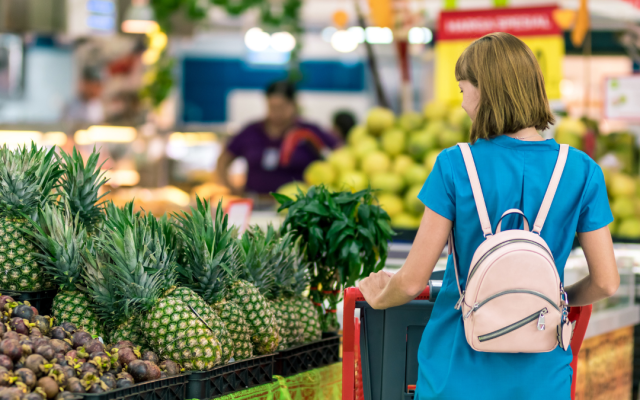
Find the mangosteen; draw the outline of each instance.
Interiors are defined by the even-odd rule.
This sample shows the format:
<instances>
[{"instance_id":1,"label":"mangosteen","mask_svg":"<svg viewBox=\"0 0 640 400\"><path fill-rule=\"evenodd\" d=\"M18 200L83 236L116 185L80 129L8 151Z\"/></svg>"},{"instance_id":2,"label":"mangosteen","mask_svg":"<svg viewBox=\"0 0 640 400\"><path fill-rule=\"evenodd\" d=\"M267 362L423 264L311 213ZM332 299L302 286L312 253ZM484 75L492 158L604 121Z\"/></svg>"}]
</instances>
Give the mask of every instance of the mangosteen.
<instances>
[{"instance_id":1,"label":"mangosteen","mask_svg":"<svg viewBox=\"0 0 640 400\"><path fill-rule=\"evenodd\" d=\"M90 362L84 362L86 363L82 363L81 367L79 369L79 373L81 377L87 374L87 373L91 373L95 375L99 375L100 369L94 363Z\"/></svg>"},{"instance_id":2,"label":"mangosteen","mask_svg":"<svg viewBox=\"0 0 640 400\"><path fill-rule=\"evenodd\" d=\"M67 380L66 390L67 390L73 393L85 393L86 391L85 387L80 379L76 377L68 377Z\"/></svg>"},{"instance_id":3,"label":"mangosteen","mask_svg":"<svg viewBox=\"0 0 640 400\"><path fill-rule=\"evenodd\" d=\"M147 350L142 353L142 355L141 359L147 361L154 362L152 363L158 364L159 362L159 357L153 351Z\"/></svg>"},{"instance_id":4,"label":"mangosteen","mask_svg":"<svg viewBox=\"0 0 640 400\"><path fill-rule=\"evenodd\" d=\"M18 333L27 335L30 333L29 326L28 327L29 322L28 320L17 317L13 317L15 318L11 318L10 323L9 323L11 328Z\"/></svg>"},{"instance_id":5,"label":"mangosteen","mask_svg":"<svg viewBox=\"0 0 640 400\"><path fill-rule=\"evenodd\" d=\"M65 391L58 393L58 394L55 398L55 400L76 400L80 398L80 397L72 393L67 391Z\"/></svg>"},{"instance_id":6,"label":"mangosteen","mask_svg":"<svg viewBox=\"0 0 640 400\"><path fill-rule=\"evenodd\" d=\"M82 358L89 358L89 355L84 348L85 347L78 347L76 350L77 357Z\"/></svg>"},{"instance_id":7,"label":"mangosteen","mask_svg":"<svg viewBox=\"0 0 640 400\"><path fill-rule=\"evenodd\" d=\"M134 352L135 351L131 348L126 347L121 349L117 352L118 357L118 361L123 365L128 365L133 361L138 360L138 358Z\"/></svg>"},{"instance_id":8,"label":"mangosteen","mask_svg":"<svg viewBox=\"0 0 640 400\"><path fill-rule=\"evenodd\" d=\"M10 386L13 375L10 371L3 367L0 367L0 386Z\"/></svg>"},{"instance_id":9,"label":"mangosteen","mask_svg":"<svg viewBox=\"0 0 640 400\"><path fill-rule=\"evenodd\" d=\"M39 338L44 337L44 336L40 329L32 326L30 329L31 329L30 335L30 338Z\"/></svg>"},{"instance_id":10,"label":"mangosteen","mask_svg":"<svg viewBox=\"0 0 640 400\"><path fill-rule=\"evenodd\" d=\"M21 344L22 354L23 357L26 357L32 354L33 354L33 347L29 345L25 344Z\"/></svg>"},{"instance_id":11,"label":"mangosteen","mask_svg":"<svg viewBox=\"0 0 640 400\"><path fill-rule=\"evenodd\" d=\"M25 367L33 372L39 377L44 374L44 365L47 364L47 360L42 356L38 354L32 354L26 358Z\"/></svg>"},{"instance_id":12,"label":"mangosteen","mask_svg":"<svg viewBox=\"0 0 640 400\"><path fill-rule=\"evenodd\" d=\"M133 386L135 384L125 379L118 379L116 382L116 388L125 388Z\"/></svg>"},{"instance_id":13,"label":"mangosteen","mask_svg":"<svg viewBox=\"0 0 640 400\"><path fill-rule=\"evenodd\" d=\"M36 386L42 388L46 395L47 399L53 399L59 392L59 386L55 380L52 377L46 376L39 379Z\"/></svg>"},{"instance_id":14,"label":"mangosteen","mask_svg":"<svg viewBox=\"0 0 640 400\"><path fill-rule=\"evenodd\" d=\"M20 400L23 394L22 390L20 388L16 387L11 387L9 388L4 388L0 390L0 400Z\"/></svg>"},{"instance_id":15,"label":"mangosteen","mask_svg":"<svg viewBox=\"0 0 640 400\"><path fill-rule=\"evenodd\" d=\"M112 359L111 363L111 367L110 371L115 373L117 374L121 372L122 372L123 368L119 361L115 360Z\"/></svg>"},{"instance_id":16,"label":"mangosteen","mask_svg":"<svg viewBox=\"0 0 640 400\"><path fill-rule=\"evenodd\" d=\"M92 339L91 335L87 332L83 331L77 331L72 334L72 338L73 348L76 349L79 347L83 346Z\"/></svg>"},{"instance_id":17,"label":"mangosteen","mask_svg":"<svg viewBox=\"0 0 640 400\"><path fill-rule=\"evenodd\" d=\"M1 295L0 298L0 309L4 309L6 304L15 302L15 301L11 296L5 295Z\"/></svg>"},{"instance_id":18,"label":"mangosteen","mask_svg":"<svg viewBox=\"0 0 640 400\"><path fill-rule=\"evenodd\" d=\"M180 369L179 365L175 362L170 360L165 360L160 363L159 366L161 370L166 372L169 377L179 375L180 373Z\"/></svg>"},{"instance_id":19,"label":"mangosteen","mask_svg":"<svg viewBox=\"0 0 640 400\"><path fill-rule=\"evenodd\" d=\"M55 339L63 340L67 337L66 332L62 327L58 326L52 328L50 333L52 338Z\"/></svg>"},{"instance_id":20,"label":"mangosteen","mask_svg":"<svg viewBox=\"0 0 640 400\"><path fill-rule=\"evenodd\" d=\"M22 400L44 400L44 397L40 394L36 392L30 392L32 393L27 393L22 396Z\"/></svg>"},{"instance_id":21,"label":"mangosteen","mask_svg":"<svg viewBox=\"0 0 640 400\"><path fill-rule=\"evenodd\" d=\"M28 320L29 322L33 322L36 314L32 308L31 307L31 306L25 304L21 304L14 308L11 315L13 317L17 317L19 318Z\"/></svg>"},{"instance_id":22,"label":"mangosteen","mask_svg":"<svg viewBox=\"0 0 640 400\"><path fill-rule=\"evenodd\" d=\"M46 337L43 337L39 338L32 338L34 351L37 350L40 346L49 345L50 345L50 341L52 340Z\"/></svg>"},{"instance_id":23,"label":"mangosteen","mask_svg":"<svg viewBox=\"0 0 640 400\"><path fill-rule=\"evenodd\" d=\"M85 344L83 346L88 353L100 352L104 352L105 348L104 344L97 339L91 339Z\"/></svg>"},{"instance_id":24,"label":"mangosteen","mask_svg":"<svg viewBox=\"0 0 640 400\"><path fill-rule=\"evenodd\" d=\"M131 341L127 340L123 340L118 342L117 342L115 346L113 346L119 349L128 348L129 348L133 349L135 346Z\"/></svg>"},{"instance_id":25,"label":"mangosteen","mask_svg":"<svg viewBox=\"0 0 640 400\"><path fill-rule=\"evenodd\" d=\"M9 357L14 362L18 360L22 357L22 349L18 340L16 339L5 339L0 342L0 352L5 355Z\"/></svg>"},{"instance_id":26,"label":"mangosteen","mask_svg":"<svg viewBox=\"0 0 640 400\"><path fill-rule=\"evenodd\" d=\"M6 324L2 323L0 323L0 337L4 335L7 331L8 330Z\"/></svg>"},{"instance_id":27,"label":"mangosteen","mask_svg":"<svg viewBox=\"0 0 640 400\"><path fill-rule=\"evenodd\" d=\"M73 367L69 366L62 366L62 370L67 379L74 377L78 377L77 376L76 370Z\"/></svg>"},{"instance_id":28,"label":"mangosteen","mask_svg":"<svg viewBox=\"0 0 640 400\"><path fill-rule=\"evenodd\" d=\"M76 350L70 350L65 354L65 358L70 357L68 358L74 359L78 359L78 355Z\"/></svg>"},{"instance_id":29,"label":"mangosteen","mask_svg":"<svg viewBox=\"0 0 640 400\"><path fill-rule=\"evenodd\" d=\"M150 361L145 360L144 362L147 366L147 371L148 380L153 380L160 379L161 375L161 371L159 367L154 363Z\"/></svg>"},{"instance_id":30,"label":"mangosteen","mask_svg":"<svg viewBox=\"0 0 640 400\"><path fill-rule=\"evenodd\" d=\"M100 351L98 352L94 352L89 355L89 359L93 360L97 362L99 360L102 365L105 365L109 367L110 370L111 362L111 357L110 357L104 352Z\"/></svg>"},{"instance_id":31,"label":"mangosteen","mask_svg":"<svg viewBox=\"0 0 640 400\"><path fill-rule=\"evenodd\" d=\"M70 322L62 322L60 325L63 329L71 334L71 335L77 331L78 331L78 329L76 325Z\"/></svg>"},{"instance_id":32,"label":"mangosteen","mask_svg":"<svg viewBox=\"0 0 640 400\"><path fill-rule=\"evenodd\" d=\"M160 378L163 379L167 378L169 377L166 372L167 371L161 371L161 373Z\"/></svg>"},{"instance_id":33,"label":"mangosteen","mask_svg":"<svg viewBox=\"0 0 640 400\"><path fill-rule=\"evenodd\" d=\"M18 361L14 362L14 367L13 365L14 370L21 369L19 368L24 368L24 362L26 361L26 357L22 356Z\"/></svg>"},{"instance_id":34,"label":"mangosteen","mask_svg":"<svg viewBox=\"0 0 640 400\"><path fill-rule=\"evenodd\" d=\"M25 368L20 368L15 371L15 375L18 377L18 381L19 381L25 384L29 389L33 389L37 382L37 378L33 371L29 369Z\"/></svg>"},{"instance_id":35,"label":"mangosteen","mask_svg":"<svg viewBox=\"0 0 640 400\"><path fill-rule=\"evenodd\" d=\"M17 332L13 331L9 331L4 334L3 339L13 339L18 340L20 339L20 335Z\"/></svg>"},{"instance_id":36,"label":"mangosteen","mask_svg":"<svg viewBox=\"0 0 640 400\"><path fill-rule=\"evenodd\" d=\"M40 330L43 335L49 335L51 331L51 320L49 316L36 315L34 318L35 327L36 327Z\"/></svg>"},{"instance_id":37,"label":"mangosteen","mask_svg":"<svg viewBox=\"0 0 640 400\"><path fill-rule=\"evenodd\" d=\"M117 387L118 388L129 387L133 385L135 382L133 376L126 372L122 372L117 375L117 381L116 379Z\"/></svg>"},{"instance_id":38,"label":"mangosteen","mask_svg":"<svg viewBox=\"0 0 640 400\"><path fill-rule=\"evenodd\" d=\"M48 376L52 377L60 387L65 387L67 382L67 378L59 365L58 364L57 369L55 364L54 367L49 371Z\"/></svg>"},{"instance_id":39,"label":"mangosteen","mask_svg":"<svg viewBox=\"0 0 640 400\"><path fill-rule=\"evenodd\" d=\"M117 385L115 375L114 375L110 373L104 373L100 378L106 385L109 389L115 389Z\"/></svg>"},{"instance_id":40,"label":"mangosteen","mask_svg":"<svg viewBox=\"0 0 640 400\"><path fill-rule=\"evenodd\" d=\"M149 370L148 365L145 361L141 360L132 360L128 365L128 371L133 377L136 383L143 382L149 380L149 374L148 376Z\"/></svg>"},{"instance_id":41,"label":"mangosteen","mask_svg":"<svg viewBox=\"0 0 640 400\"><path fill-rule=\"evenodd\" d=\"M13 361L7 356L3 354L1 355L0 356L0 366L4 367L8 370L13 370Z\"/></svg>"},{"instance_id":42,"label":"mangosteen","mask_svg":"<svg viewBox=\"0 0 640 400\"><path fill-rule=\"evenodd\" d=\"M42 345L37 348L36 353L37 354L39 354L49 361L53 359L55 356L55 352L53 348L49 345Z\"/></svg>"}]
</instances>

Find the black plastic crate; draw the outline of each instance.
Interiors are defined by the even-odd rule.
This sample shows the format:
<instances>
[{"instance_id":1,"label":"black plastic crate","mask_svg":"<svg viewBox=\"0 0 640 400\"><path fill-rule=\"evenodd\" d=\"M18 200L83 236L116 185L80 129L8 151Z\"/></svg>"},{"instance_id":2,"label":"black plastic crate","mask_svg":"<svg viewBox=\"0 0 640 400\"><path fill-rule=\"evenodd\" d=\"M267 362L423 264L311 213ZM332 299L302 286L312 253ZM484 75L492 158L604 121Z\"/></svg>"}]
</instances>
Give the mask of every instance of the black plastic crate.
<instances>
[{"instance_id":1,"label":"black plastic crate","mask_svg":"<svg viewBox=\"0 0 640 400\"><path fill-rule=\"evenodd\" d=\"M192 399L207 400L245 389L273 382L275 354L269 355L263 355L221 366L209 371L193 371L189 377L189 385L187 391L187 399Z\"/></svg>"},{"instance_id":2,"label":"black plastic crate","mask_svg":"<svg viewBox=\"0 0 640 400\"><path fill-rule=\"evenodd\" d=\"M15 300L21 302L27 301L38 310L39 315L51 315L51 311L54 297L57 293L57 289L42 291L15 291L7 289L0 289L0 293L4 295L5 294L10 296Z\"/></svg>"},{"instance_id":3,"label":"black plastic crate","mask_svg":"<svg viewBox=\"0 0 640 400\"><path fill-rule=\"evenodd\" d=\"M280 352L276 355L275 372L276 375L287 377L313 369L329 365L340 361L339 355L340 347L340 336L334 334L330 335L323 334L323 339L298 346Z\"/></svg>"},{"instance_id":4,"label":"black plastic crate","mask_svg":"<svg viewBox=\"0 0 640 400\"><path fill-rule=\"evenodd\" d=\"M99 394L83 394L77 396L87 400L181 400L185 400L188 386L190 373L187 373L176 376L137 384L127 388L122 388Z\"/></svg>"}]
</instances>

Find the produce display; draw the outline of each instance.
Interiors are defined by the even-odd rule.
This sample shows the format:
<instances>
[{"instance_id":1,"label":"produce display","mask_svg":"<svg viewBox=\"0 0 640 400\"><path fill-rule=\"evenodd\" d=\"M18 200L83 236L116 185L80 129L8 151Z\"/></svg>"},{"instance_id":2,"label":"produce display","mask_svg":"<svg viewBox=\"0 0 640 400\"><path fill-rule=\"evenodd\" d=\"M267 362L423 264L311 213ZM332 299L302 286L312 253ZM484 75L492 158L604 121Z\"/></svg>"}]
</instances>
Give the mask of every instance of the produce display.
<instances>
[{"instance_id":1,"label":"produce display","mask_svg":"<svg viewBox=\"0 0 640 400\"><path fill-rule=\"evenodd\" d=\"M59 391L100 393L124 385L147 381L190 370L210 370L216 366L262 354L267 354L321 338L320 317L311 301L304 296L309 286L311 265L302 239L290 232L266 231L253 226L241 238L229 223L220 202L215 210L207 200L197 199L195 208L159 218L149 212L135 211L132 200L120 207L103 199L98 191L106 181L98 163L99 154L94 150L85 161L75 149L69 154L53 149L45 152L32 145L13 150L1 148L0 155L5 161L0 170L0 216L11 231L5 234L7 258L14 263L5 265L3 290L43 287L45 281L57 287L50 317L41 317L27 305L18 304L5 295L0 300L6 314L0 328L3 339L17 339L5 347L0 341L0 366L5 366L5 379L0 378L0 386L8 386L37 398L54 398ZM38 271L39 286L30 283L21 286L26 274L11 278L12 269L23 266L29 260L29 272ZM22 366L31 367L32 352L42 359L33 365L34 382L17 374ZM35 348L28 350L22 343L41 338L48 345L46 355ZM1 353L7 355L15 365L3 362ZM67 365L75 375L64 375Z\"/></svg>"},{"instance_id":2,"label":"produce display","mask_svg":"<svg viewBox=\"0 0 640 400\"><path fill-rule=\"evenodd\" d=\"M419 226L425 206L417 199L417 195L424 184L441 150L463 141L467 141L471 122L466 113L459 105L449 107L441 103L433 102L426 105L422 113L414 112L406 113L396 117L391 110L377 107L369 111L365 125L354 127L348 136L347 145L331 153L326 160L316 161L308 166L304 174L304 183L296 182L288 184L279 189L278 193L289 195L294 194L297 186L304 191L308 186L322 184L335 191L346 190L358 191L370 187L376 190L379 203L385 210L391 219L391 225L396 228L415 229Z\"/></svg>"}]
</instances>

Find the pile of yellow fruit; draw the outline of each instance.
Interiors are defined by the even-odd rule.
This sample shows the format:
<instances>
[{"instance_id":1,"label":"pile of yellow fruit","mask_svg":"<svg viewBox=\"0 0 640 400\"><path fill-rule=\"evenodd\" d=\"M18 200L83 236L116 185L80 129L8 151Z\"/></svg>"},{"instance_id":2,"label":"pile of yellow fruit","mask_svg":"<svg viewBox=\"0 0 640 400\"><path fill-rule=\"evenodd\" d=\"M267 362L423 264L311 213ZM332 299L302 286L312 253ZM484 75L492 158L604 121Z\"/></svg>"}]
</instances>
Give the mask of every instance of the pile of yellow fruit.
<instances>
[{"instance_id":1,"label":"pile of yellow fruit","mask_svg":"<svg viewBox=\"0 0 640 400\"><path fill-rule=\"evenodd\" d=\"M323 184L334 190L347 190L356 191L371 187L378 190L377 196L380 204L390 216L393 228L403 229L416 229L419 225L425 207L417 197L435 163L437 157L441 150L455 145L459 142L467 141L471 122L465 112L460 106L450 107L441 103L432 102L426 105L422 113L416 112L405 113L397 117L388 109L377 107L370 110L367 116L366 124L354 127L348 136L346 145L330 154L326 160L316 161L308 166L304 174L304 184L295 181L280 188L277 192L288 195L295 195L298 186L304 191L307 186Z\"/></svg>"},{"instance_id":2,"label":"pile of yellow fruit","mask_svg":"<svg viewBox=\"0 0 640 400\"><path fill-rule=\"evenodd\" d=\"M604 169L603 170L610 200L610 205L614 218L614 222L609 226L613 236L626 239L636 239L640 238L640 186L638 178L621 172L615 172Z\"/></svg>"}]
</instances>

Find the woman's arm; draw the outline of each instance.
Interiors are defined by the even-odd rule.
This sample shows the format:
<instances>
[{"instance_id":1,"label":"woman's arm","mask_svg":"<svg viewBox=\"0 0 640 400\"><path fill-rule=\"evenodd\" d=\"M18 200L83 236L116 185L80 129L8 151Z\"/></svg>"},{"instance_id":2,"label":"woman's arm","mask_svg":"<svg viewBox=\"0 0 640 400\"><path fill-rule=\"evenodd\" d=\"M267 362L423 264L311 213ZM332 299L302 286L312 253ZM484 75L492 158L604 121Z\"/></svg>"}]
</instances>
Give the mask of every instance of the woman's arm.
<instances>
[{"instance_id":1,"label":"woman's arm","mask_svg":"<svg viewBox=\"0 0 640 400\"><path fill-rule=\"evenodd\" d=\"M424 290L428 283L429 279L446 243L452 227L452 221L426 208L413 245L405 262L401 269L392 276L384 272L373 273L359 283L359 287L368 304L375 309L384 309L405 304L412 300Z\"/></svg>"},{"instance_id":2,"label":"woman's arm","mask_svg":"<svg viewBox=\"0 0 640 400\"><path fill-rule=\"evenodd\" d=\"M567 293L570 305L580 306L591 304L599 300L612 296L618 288L620 283L620 279L613 250L613 244L608 226L591 232L578 233L578 238L586 256L589 271L589 275L578 282L570 286L565 289Z\"/></svg>"},{"instance_id":3,"label":"woman's arm","mask_svg":"<svg viewBox=\"0 0 640 400\"><path fill-rule=\"evenodd\" d=\"M218 182L228 187L234 192L236 190L230 184L228 178L228 170L231 163L237 158L236 155L227 149L224 149L220 156L219 156L216 168L216 173Z\"/></svg>"}]
</instances>

